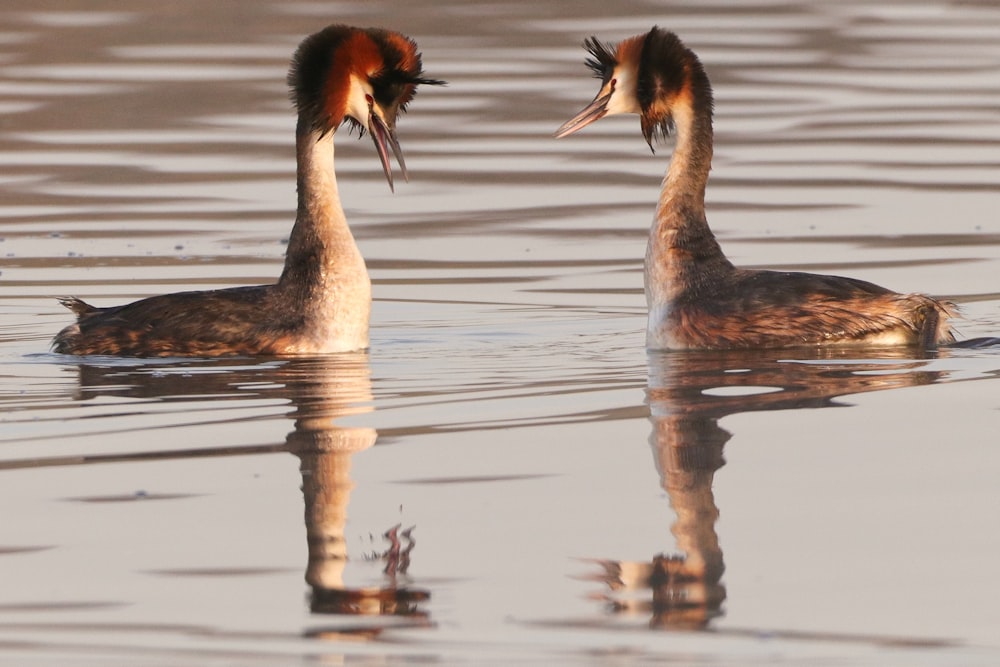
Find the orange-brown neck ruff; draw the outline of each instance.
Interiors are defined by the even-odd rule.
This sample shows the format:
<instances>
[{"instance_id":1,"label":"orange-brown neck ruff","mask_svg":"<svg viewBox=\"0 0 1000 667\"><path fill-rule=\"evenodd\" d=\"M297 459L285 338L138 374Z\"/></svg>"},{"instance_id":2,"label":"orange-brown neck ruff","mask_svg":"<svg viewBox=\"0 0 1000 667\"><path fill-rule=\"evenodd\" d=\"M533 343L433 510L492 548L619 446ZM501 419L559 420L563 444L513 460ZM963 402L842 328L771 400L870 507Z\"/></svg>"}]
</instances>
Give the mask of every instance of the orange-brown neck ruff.
<instances>
[{"instance_id":1,"label":"orange-brown neck ruff","mask_svg":"<svg viewBox=\"0 0 1000 667\"><path fill-rule=\"evenodd\" d=\"M623 41L618 45L615 58L619 68L627 68L633 71L638 71L639 69L643 46L645 41L646 35L639 35L627 39Z\"/></svg>"},{"instance_id":2,"label":"orange-brown neck ruff","mask_svg":"<svg viewBox=\"0 0 1000 667\"><path fill-rule=\"evenodd\" d=\"M355 31L335 49L327 77L322 89L323 101L323 109L329 120L329 125L335 129L343 122L347 112L347 105L352 76L366 80L383 67L382 55L374 41L365 32Z\"/></svg>"}]
</instances>

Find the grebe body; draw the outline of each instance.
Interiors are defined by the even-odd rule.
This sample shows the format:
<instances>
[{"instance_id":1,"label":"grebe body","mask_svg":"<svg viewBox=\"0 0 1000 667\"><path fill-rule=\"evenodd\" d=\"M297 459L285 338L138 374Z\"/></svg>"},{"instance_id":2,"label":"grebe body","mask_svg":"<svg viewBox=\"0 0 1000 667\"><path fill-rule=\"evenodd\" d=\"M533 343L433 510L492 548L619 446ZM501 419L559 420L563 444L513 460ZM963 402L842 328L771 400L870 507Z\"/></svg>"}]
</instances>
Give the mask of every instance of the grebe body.
<instances>
[{"instance_id":1,"label":"grebe body","mask_svg":"<svg viewBox=\"0 0 1000 667\"><path fill-rule=\"evenodd\" d=\"M705 213L705 192L713 154L713 97L709 80L699 59L674 33L655 27L650 32L627 39L615 47L591 37L584 43L591 55L586 63L603 83L594 101L556 131L556 138L567 136L607 115L636 112L640 117L642 134L652 149L654 138L676 134L675 149L664 179L649 238L645 260L645 292L648 306L647 347L654 349L717 349L844 345L849 346L933 346L955 340L948 319L956 314L953 304L918 294L900 294L868 282L845 277L737 268L726 258L709 227Z\"/></svg>"},{"instance_id":2,"label":"grebe body","mask_svg":"<svg viewBox=\"0 0 1000 667\"><path fill-rule=\"evenodd\" d=\"M371 286L365 262L350 230L339 197L333 162L335 130L344 122L371 135L388 182L393 187L389 153L394 154L405 178L408 173L395 134L396 118L414 96L418 84L443 84L423 77L421 59L412 40L394 31L333 25L304 39L293 58L287 81L298 113L296 135L298 209L287 249L283 272L276 284L159 295L120 306L98 308L72 297L60 300L77 315L77 321L59 332L52 343L55 352L80 355L169 356L276 355L317 354L353 351L368 348Z\"/></svg>"}]
</instances>

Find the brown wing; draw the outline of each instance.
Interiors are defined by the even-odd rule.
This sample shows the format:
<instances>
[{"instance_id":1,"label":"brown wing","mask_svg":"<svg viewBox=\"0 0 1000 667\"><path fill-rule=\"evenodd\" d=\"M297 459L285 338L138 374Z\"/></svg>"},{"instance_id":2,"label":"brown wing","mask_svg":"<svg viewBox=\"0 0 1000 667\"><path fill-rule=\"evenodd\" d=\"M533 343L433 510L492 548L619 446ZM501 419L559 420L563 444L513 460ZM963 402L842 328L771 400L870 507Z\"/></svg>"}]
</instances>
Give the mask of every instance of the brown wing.
<instances>
[{"instance_id":1,"label":"brown wing","mask_svg":"<svg viewBox=\"0 0 1000 667\"><path fill-rule=\"evenodd\" d=\"M686 341L691 347L712 348L744 347L748 348L861 343L888 334L913 344L932 345L953 340L950 329L944 322L955 313L951 305L920 295L903 295L865 281L842 277L789 272L739 270L727 287L712 294L694 294L679 300L670 315L670 323L679 339Z\"/></svg>"},{"instance_id":2,"label":"brown wing","mask_svg":"<svg viewBox=\"0 0 1000 667\"><path fill-rule=\"evenodd\" d=\"M183 292L152 297L121 306L97 309L77 299L66 299L62 302L77 314L78 322L66 328L55 337L53 347L56 352L72 354L104 354L138 356L258 354L276 353L277 342L299 323L293 317L276 317L270 298L273 286L253 286L219 290Z\"/></svg>"}]
</instances>

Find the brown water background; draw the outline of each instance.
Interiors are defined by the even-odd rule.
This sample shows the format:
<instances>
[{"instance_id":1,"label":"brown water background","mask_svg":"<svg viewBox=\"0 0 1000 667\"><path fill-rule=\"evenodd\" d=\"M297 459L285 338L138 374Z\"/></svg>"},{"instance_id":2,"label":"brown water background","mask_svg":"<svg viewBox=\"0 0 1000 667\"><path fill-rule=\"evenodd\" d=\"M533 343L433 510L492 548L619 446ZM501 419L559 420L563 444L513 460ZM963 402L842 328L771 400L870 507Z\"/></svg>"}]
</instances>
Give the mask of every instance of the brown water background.
<instances>
[{"instance_id":1,"label":"brown water background","mask_svg":"<svg viewBox=\"0 0 1000 667\"><path fill-rule=\"evenodd\" d=\"M557 142L550 134L595 94L580 44L590 33L614 41L659 25L674 30L702 56L716 90L716 159L708 195L710 221L728 255L739 265L836 273L953 299L961 305L960 338L1000 335L1000 7L991 2L406 2L7 2L0 17L0 663L21 665L440 664L996 664L1000 659L1000 443L1000 354L996 348L944 350L927 358L857 352L830 358L789 355L647 355L643 349L642 253L669 145L650 155L634 117L609 119ZM283 81L288 60L300 38L331 22L390 27L417 39L429 74L451 84L421 91L398 128L412 178L389 194L370 141L337 135L337 169L345 208L374 279L372 350L346 359L185 361L78 360L48 353L49 339L72 319L54 297L71 294L104 306L167 291L271 282L279 273L294 206L293 117Z\"/></svg>"}]
</instances>

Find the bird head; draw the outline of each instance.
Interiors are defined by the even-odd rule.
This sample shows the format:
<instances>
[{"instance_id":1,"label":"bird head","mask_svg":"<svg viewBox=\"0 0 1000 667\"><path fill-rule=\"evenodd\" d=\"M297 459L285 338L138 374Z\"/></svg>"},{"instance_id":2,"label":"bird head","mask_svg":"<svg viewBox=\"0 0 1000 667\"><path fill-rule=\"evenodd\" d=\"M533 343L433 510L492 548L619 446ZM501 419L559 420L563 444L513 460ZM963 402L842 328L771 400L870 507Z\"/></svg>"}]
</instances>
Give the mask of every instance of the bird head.
<instances>
[{"instance_id":1,"label":"bird head","mask_svg":"<svg viewBox=\"0 0 1000 667\"><path fill-rule=\"evenodd\" d=\"M643 135L652 150L654 139L668 137L674 125L674 114L680 109L693 107L696 98L707 104L711 114L711 93L704 70L697 56L673 33L654 26L649 32L629 38L616 45L605 43L592 36L583 44L590 54L586 64L601 81L601 87L594 101L555 131L556 138L567 136L608 115L634 113L639 115Z\"/></svg>"},{"instance_id":2,"label":"bird head","mask_svg":"<svg viewBox=\"0 0 1000 667\"><path fill-rule=\"evenodd\" d=\"M395 156L404 178L408 178L404 159L396 137L396 119L414 97L418 84L442 85L446 82L424 77L420 55L413 40L397 32L375 28L363 29L340 25L332 25L306 38L300 45L293 58L288 77L291 95L299 114L301 129L322 135L335 130L345 121L362 135L366 132L371 135L390 188L394 187L389 155L390 150Z\"/></svg>"}]
</instances>

